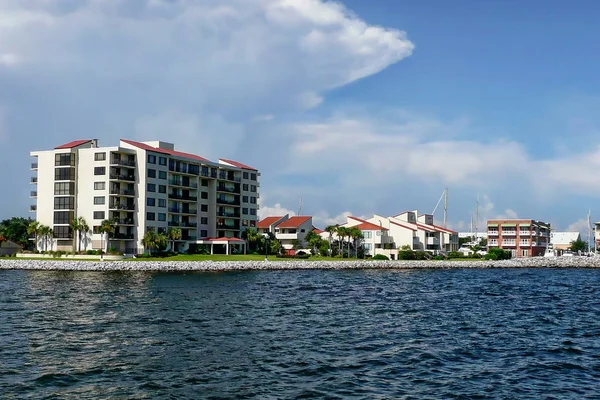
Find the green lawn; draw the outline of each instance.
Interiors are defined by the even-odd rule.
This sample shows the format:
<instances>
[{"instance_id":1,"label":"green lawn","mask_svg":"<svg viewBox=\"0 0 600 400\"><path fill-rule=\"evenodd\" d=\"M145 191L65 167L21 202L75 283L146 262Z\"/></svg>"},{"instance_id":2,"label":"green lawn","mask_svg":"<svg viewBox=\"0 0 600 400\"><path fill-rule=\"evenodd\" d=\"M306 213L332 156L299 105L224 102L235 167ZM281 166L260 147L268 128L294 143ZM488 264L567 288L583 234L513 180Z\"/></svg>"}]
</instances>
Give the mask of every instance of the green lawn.
<instances>
[{"instance_id":1,"label":"green lawn","mask_svg":"<svg viewBox=\"0 0 600 400\"><path fill-rule=\"evenodd\" d=\"M212 255L189 255L183 254L170 257L153 258L145 258L127 259L127 261L263 261L266 257L263 255L222 255L218 254ZM305 261L346 261L350 259L344 259L328 257L312 256L307 259L278 258L274 255L269 255L269 261L304 260Z\"/></svg>"}]
</instances>

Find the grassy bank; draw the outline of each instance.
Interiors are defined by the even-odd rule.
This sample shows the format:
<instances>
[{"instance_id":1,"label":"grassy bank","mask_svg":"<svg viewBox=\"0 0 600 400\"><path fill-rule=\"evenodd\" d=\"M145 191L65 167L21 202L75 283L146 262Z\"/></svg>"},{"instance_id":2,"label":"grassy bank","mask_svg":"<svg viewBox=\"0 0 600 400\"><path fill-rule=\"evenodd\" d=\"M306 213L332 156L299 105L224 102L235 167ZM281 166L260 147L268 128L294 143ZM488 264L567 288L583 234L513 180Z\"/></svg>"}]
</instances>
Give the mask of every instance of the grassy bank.
<instances>
[{"instance_id":1,"label":"grassy bank","mask_svg":"<svg viewBox=\"0 0 600 400\"><path fill-rule=\"evenodd\" d=\"M218 254L212 255L192 255L182 254L170 257L155 257L143 258L127 259L124 261L165 261L163 262L172 261L260 261L265 259L265 255L222 255ZM278 258L274 255L270 255L268 258L269 261L288 261L292 260L309 261L334 261L355 260L357 259L344 259L329 257L312 256L308 259Z\"/></svg>"}]
</instances>

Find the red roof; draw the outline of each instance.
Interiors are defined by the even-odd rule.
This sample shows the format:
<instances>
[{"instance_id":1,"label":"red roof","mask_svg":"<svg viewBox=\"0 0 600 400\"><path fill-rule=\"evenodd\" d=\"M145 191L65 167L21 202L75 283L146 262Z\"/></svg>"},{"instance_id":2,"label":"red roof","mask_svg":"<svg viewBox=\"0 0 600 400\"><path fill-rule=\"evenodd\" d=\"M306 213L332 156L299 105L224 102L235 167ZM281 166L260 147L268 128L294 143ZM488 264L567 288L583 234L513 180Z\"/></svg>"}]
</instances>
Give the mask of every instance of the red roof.
<instances>
[{"instance_id":1,"label":"red roof","mask_svg":"<svg viewBox=\"0 0 600 400\"><path fill-rule=\"evenodd\" d=\"M441 227L434 225L432 226L437 230L444 232L453 234L457 234L457 232L446 228Z\"/></svg>"},{"instance_id":2,"label":"red roof","mask_svg":"<svg viewBox=\"0 0 600 400\"><path fill-rule=\"evenodd\" d=\"M429 226L417 223L417 227L422 229L423 230L431 232L435 232L436 231L433 227L429 227Z\"/></svg>"},{"instance_id":3,"label":"red roof","mask_svg":"<svg viewBox=\"0 0 600 400\"><path fill-rule=\"evenodd\" d=\"M86 139L88 140L78 140L69 142L59 146L55 147L55 149L66 149L73 148L92 141L91 139Z\"/></svg>"},{"instance_id":4,"label":"red roof","mask_svg":"<svg viewBox=\"0 0 600 400\"><path fill-rule=\"evenodd\" d=\"M210 160L190 153L186 153L177 151L158 148L148 145L144 143L133 141L131 140L121 139L121 141L144 150L149 151L185 158L193 159L199 161L210 162Z\"/></svg>"},{"instance_id":5,"label":"red roof","mask_svg":"<svg viewBox=\"0 0 600 400\"><path fill-rule=\"evenodd\" d=\"M257 223L256 227L262 229L270 228L271 224L272 225L283 218L283 216L271 216L265 218Z\"/></svg>"},{"instance_id":6,"label":"red roof","mask_svg":"<svg viewBox=\"0 0 600 400\"><path fill-rule=\"evenodd\" d=\"M231 160L220 158L218 159L236 167L249 170L258 171L257 169L241 163Z\"/></svg>"},{"instance_id":7,"label":"red roof","mask_svg":"<svg viewBox=\"0 0 600 400\"><path fill-rule=\"evenodd\" d=\"M315 234L320 234L324 232L326 232L322 230L314 227L313 228L313 232L317 233Z\"/></svg>"},{"instance_id":8,"label":"red roof","mask_svg":"<svg viewBox=\"0 0 600 400\"><path fill-rule=\"evenodd\" d=\"M387 231L388 229L378 225L368 222L367 223L366 221L358 225L350 227L351 228L357 228L361 230L362 231L383 230Z\"/></svg>"},{"instance_id":9,"label":"red roof","mask_svg":"<svg viewBox=\"0 0 600 400\"><path fill-rule=\"evenodd\" d=\"M295 217L290 217L288 220L284 221L277 226L279 228L296 228L312 218L311 216L293 216Z\"/></svg>"},{"instance_id":10,"label":"red roof","mask_svg":"<svg viewBox=\"0 0 600 400\"><path fill-rule=\"evenodd\" d=\"M405 228L410 229L414 231L418 231L419 230L409 225L413 225L407 223L405 224L394 221L391 221L389 222L395 225L400 226Z\"/></svg>"},{"instance_id":11,"label":"red roof","mask_svg":"<svg viewBox=\"0 0 600 400\"><path fill-rule=\"evenodd\" d=\"M203 239L201 240L210 241L224 241L233 242L244 242L244 240L238 238L232 237L222 237L220 238L209 238Z\"/></svg>"}]
</instances>

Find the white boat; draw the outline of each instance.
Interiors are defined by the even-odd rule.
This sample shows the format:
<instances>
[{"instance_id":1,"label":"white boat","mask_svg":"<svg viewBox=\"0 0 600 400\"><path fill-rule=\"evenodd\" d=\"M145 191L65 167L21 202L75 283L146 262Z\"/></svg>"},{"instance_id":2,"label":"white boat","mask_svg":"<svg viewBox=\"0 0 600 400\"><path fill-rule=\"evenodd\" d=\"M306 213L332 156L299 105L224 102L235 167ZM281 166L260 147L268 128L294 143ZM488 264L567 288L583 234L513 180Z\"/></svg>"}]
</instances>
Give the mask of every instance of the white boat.
<instances>
[{"instance_id":1,"label":"white boat","mask_svg":"<svg viewBox=\"0 0 600 400\"><path fill-rule=\"evenodd\" d=\"M556 257L556 253L554 249L553 248L552 244L548 244L548 245L546 248L544 255L544 257Z\"/></svg>"}]
</instances>

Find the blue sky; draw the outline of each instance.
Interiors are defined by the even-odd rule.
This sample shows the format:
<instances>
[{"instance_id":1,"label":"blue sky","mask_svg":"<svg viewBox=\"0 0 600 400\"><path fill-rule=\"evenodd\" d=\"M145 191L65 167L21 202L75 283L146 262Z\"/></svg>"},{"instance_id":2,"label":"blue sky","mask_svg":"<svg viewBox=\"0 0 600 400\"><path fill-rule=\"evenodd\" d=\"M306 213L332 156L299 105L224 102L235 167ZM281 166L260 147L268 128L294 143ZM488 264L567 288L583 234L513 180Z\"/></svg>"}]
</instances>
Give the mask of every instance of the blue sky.
<instances>
[{"instance_id":1,"label":"blue sky","mask_svg":"<svg viewBox=\"0 0 600 400\"><path fill-rule=\"evenodd\" d=\"M172 140L179 149L211 158L233 158L255 166L262 171L261 216L296 211L301 197L304 213L314 215L318 226L343 221L345 215L393 214L408 209L431 212L444 188L449 187L449 224L457 230L466 229L479 196L481 218L520 217L551 221L556 229L581 229L588 209L600 221L600 180L593 169L600 161L600 149L595 142L600 126L598 18L600 4L588 0L568 4L557 1L347 1L338 3L315 0L209 0L194 2L150 0L72 0L39 2L5 1L0 4L0 99L0 166L7 195L0 198L0 218L28 214L29 152L80 138L99 138L101 145L115 145L119 138Z\"/></svg>"}]
</instances>

